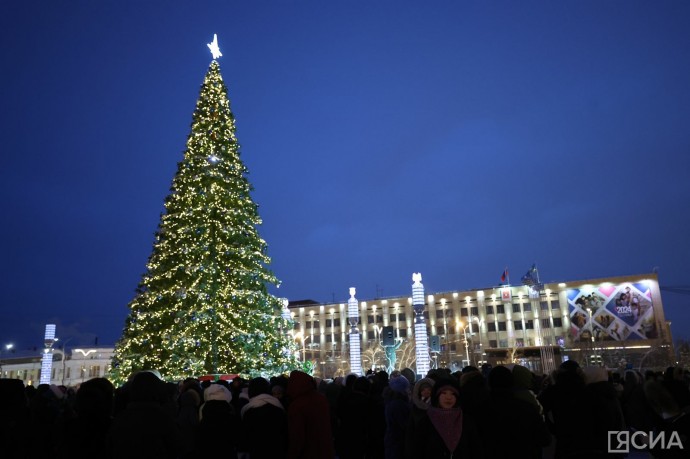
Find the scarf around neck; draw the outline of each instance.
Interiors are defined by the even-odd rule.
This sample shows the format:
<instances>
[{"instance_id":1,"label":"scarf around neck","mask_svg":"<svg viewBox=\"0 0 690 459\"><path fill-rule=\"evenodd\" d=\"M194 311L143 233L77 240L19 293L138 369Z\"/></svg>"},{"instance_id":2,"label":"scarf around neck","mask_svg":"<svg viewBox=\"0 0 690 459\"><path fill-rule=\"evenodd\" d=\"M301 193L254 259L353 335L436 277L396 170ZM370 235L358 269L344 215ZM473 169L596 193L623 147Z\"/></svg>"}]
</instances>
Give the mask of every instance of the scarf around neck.
<instances>
[{"instance_id":1,"label":"scarf around neck","mask_svg":"<svg viewBox=\"0 0 690 459\"><path fill-rule=\"evenodd\" d=\"M459 442L462 435L462 428L463 414L461 408L442 409L431 405L427 411L431 423L442 439L449 452L454 452Z\"/></svg>"}]
</instances>

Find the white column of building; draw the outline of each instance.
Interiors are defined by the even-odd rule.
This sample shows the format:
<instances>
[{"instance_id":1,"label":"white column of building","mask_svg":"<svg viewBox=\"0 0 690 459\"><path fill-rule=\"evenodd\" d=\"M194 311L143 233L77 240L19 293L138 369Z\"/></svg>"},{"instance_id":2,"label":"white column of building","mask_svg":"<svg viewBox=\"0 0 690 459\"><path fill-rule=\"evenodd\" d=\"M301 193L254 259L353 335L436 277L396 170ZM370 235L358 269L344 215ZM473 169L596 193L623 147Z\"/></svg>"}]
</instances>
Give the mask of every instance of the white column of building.
<instances>
[{"instance_id":1,"label":"white column of building","mask_svg":"<svg viewBox=\"0 0 690 459\"><path fill-rule=\"evenodd\" d=\"M430 362L428 344L428 339L425 320L423 315L425 306L424 299L424 287L421 282L422 278L421 273L413 273L412 278L413 282L412 289L412 297L415 316L414 322L416 359L416 374L425 377L429 370L430 366Z\"/></svg>"},{"instance_id":2,"label":"white column of building","mask_svg":"<svg viewBox=\"0 0 690 459\"><path fill-rule=\"evenodd\" d=\"M358 376L362 376L361 359L361 341L359 331L357 327L359 319L358 301L355 297L356 289L352 287L348 290L351 296L348 302L348 318L350 325L350 337L349 341L350 345L350 371Z\"/></svg>"},{"instance_id":3,"label":"white column of building","mask_svg":"<svg viewBox=\"0 0 690 459\"><path fill-rule=\"evenodd\" d=\"M41 364L40 380L39 381L40 384L50 384L51 378L53 356L53 352L52 348L55 342L55 338L56 324L47 324L45 329L44 344L45 345Z\"/></svg>"}]
</instances>

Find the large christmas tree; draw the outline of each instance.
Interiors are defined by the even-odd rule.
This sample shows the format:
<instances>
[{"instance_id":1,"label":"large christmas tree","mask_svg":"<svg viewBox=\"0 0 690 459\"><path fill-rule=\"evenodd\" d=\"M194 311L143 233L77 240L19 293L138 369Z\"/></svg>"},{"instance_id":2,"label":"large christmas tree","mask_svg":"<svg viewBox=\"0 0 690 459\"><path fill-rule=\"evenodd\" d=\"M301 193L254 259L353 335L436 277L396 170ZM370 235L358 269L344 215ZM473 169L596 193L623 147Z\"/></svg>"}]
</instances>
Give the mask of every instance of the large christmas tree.
<instances>
[{"instance_id":1,"label":"large christmas tree","mask_svg":"<svg viewBox=\"0 0 690 459\"><path fill-rule=\"evenodd\" d=\"M285 333L288 325L280 316L281 300L267 292L267 284L277 285L278 281L268 268L267 243L258 235L257 226L262 223L250 194L252 187L246 177L248 172L240 157L233 114L217 60L219 52L215 54L202 85L183 159L178 165L159 225L146 271L129 306L130 310L122 337L116 346L111 375L115 381L124 381L134 370L157 369L165 379L220 373L270 374L288 370L297 364L288 349L294 344Z\"/></svg>"}]
</instances>

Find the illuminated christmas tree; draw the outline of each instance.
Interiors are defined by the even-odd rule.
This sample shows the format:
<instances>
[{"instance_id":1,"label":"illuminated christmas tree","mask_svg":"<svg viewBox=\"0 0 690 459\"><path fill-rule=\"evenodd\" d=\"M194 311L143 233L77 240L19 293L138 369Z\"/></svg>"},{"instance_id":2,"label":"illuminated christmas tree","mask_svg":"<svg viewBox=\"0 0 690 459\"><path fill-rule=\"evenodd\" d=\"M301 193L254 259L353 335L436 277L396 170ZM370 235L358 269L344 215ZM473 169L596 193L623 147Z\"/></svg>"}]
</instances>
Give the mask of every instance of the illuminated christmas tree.
<instances>
[{"instance_id":1,"label":"illuminated christmas tree","mask_svg":"<svg viewBox=\"0 0 690 459\"><path fill-rule=\"evenodd\" d=\"M294 368L297 364L289 350L294 345L286 332L289 323L280 316L281 300L268 293L267 284L278 285L277 279L268 268L267 244L259 235L256 227L262 223L250 194L252 187L246 177L248 172L240 157L233 114L217 60L220 55L215 38L210 46L214 58L205 77L196 106L183 160L178 165L158 228L146 271L129 306L130 312L121 338L116 347L111 376L120 383L136 370L157 369L165 379L171 380L191 376L222 373L274 374Z\"/></svg>"}]
</instances>

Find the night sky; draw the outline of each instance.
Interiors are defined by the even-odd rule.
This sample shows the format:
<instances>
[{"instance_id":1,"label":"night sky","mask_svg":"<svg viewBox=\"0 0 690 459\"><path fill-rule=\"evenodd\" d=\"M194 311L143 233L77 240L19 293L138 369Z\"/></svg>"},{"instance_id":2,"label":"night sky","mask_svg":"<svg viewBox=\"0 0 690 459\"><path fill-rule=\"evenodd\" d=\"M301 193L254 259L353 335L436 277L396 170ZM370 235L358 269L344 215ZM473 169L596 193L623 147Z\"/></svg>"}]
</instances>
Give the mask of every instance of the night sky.
<instances>
[{"instance_id":1,"label":"night sky","mask_svg":"<svg viewBox=\"0 0 690 459\"><path fill-rule=\"evenodd\" d=\"M560 1L556 2L360 1L59 1L7 0L0 3L0 95L2 223L0 344L13 342L19 350L41 345L44 324L56 322L58 336L69 345L114 344L123 329L127 306L145 268L164 202L190 130L191 117L211 56L206 45L216 32L223 57L219 59L237 122L237 134L264 225L260 229L282 287L270 291L292 300L345 301L353 285L360 300L410 294L412 272L422 272L427 293L496 286L506 265L514 285L535 261L543 282L566 281L658 272L661 288L690 286L690 180L690 1ZM662 300L675 338L690 339L690 296L662 290Z\"/></svg>"}]
</instances>

